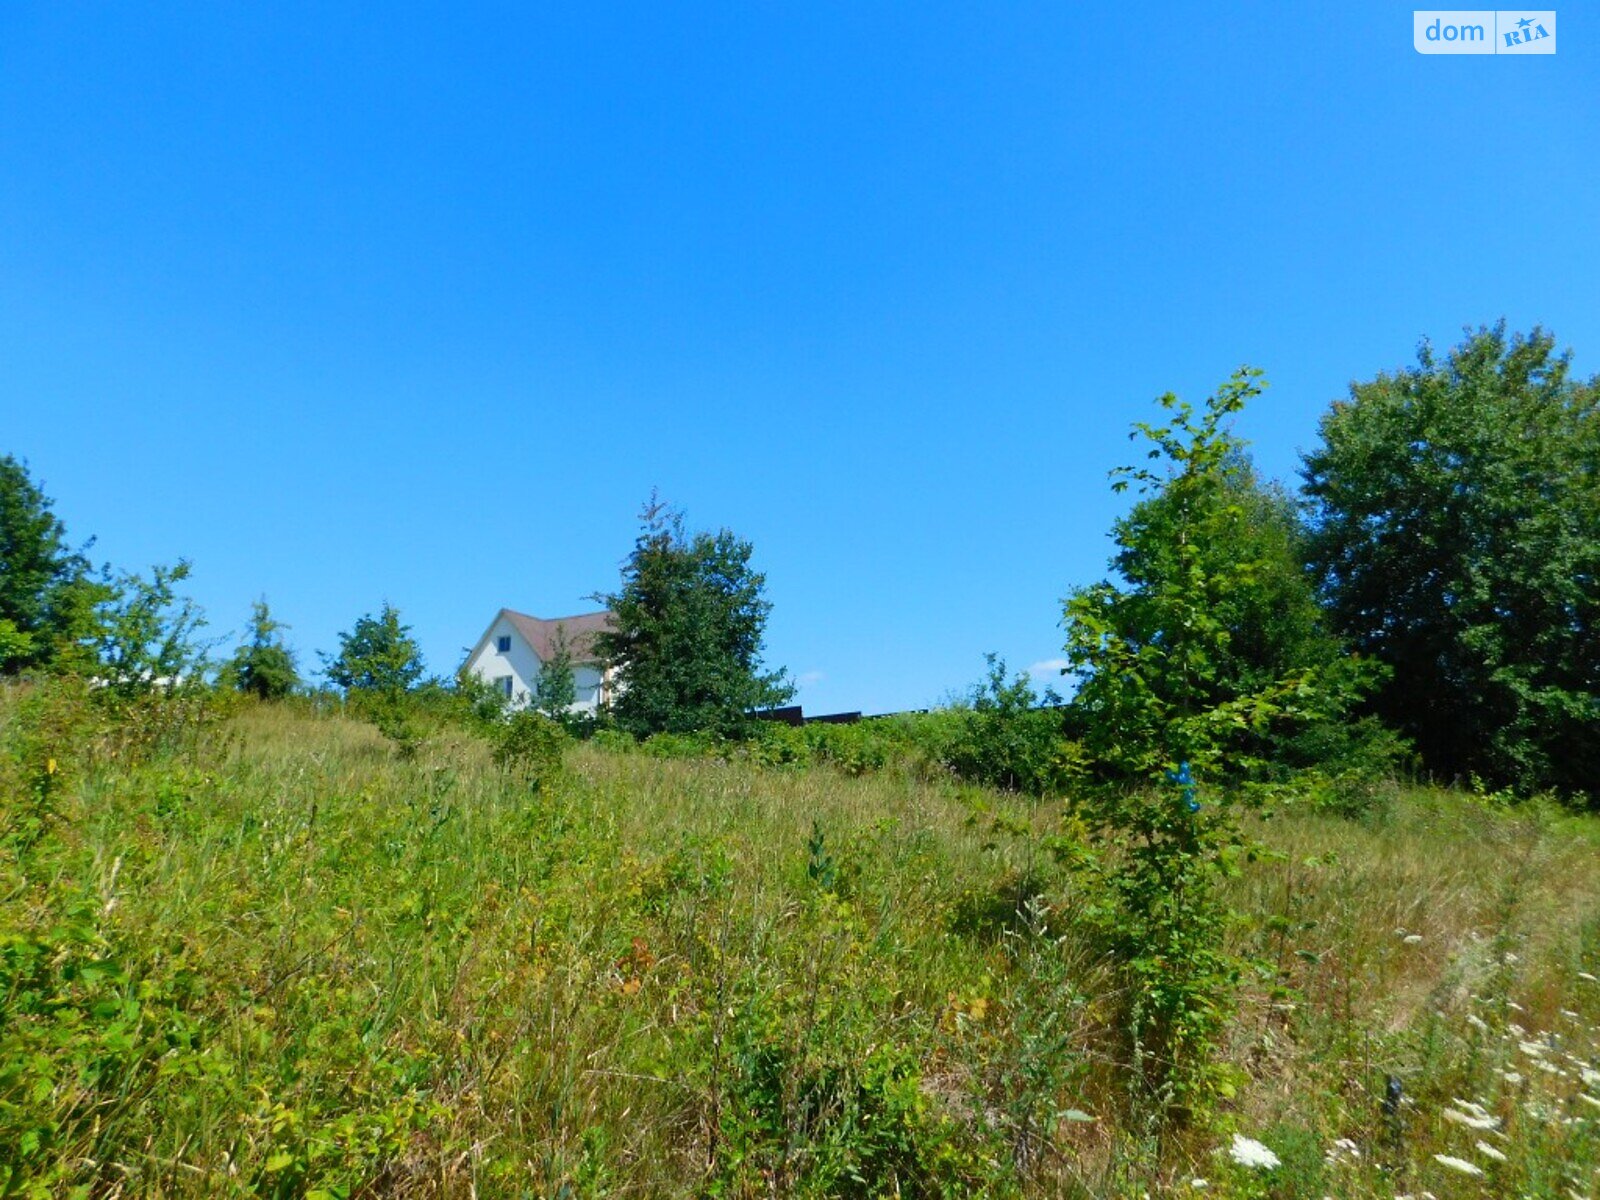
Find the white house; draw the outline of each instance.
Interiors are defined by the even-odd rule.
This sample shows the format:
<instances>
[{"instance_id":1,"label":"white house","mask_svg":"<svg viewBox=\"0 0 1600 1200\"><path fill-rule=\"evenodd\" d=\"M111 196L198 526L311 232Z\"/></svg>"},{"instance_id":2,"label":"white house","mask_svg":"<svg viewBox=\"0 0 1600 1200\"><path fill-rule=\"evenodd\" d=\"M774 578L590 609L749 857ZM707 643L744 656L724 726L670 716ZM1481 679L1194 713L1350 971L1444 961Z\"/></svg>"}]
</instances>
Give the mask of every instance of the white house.
<instances>
[{"instance_id":1,"label":"white house","mask_svg":"<svg viewBox=\"0 0 1600 1200\"><path fill-rule=\"evenodd\" d=\"M610 612L596 612L555 619L543 619L502 608L467 656L465 669L496 686L515 707L530 703L543 666L553 654L558 637L564 637L572 660L576 696L572 712L594 712L608 697L611 678L594 656L593 634L610 626Z\"/></svg>"}]
</instances>

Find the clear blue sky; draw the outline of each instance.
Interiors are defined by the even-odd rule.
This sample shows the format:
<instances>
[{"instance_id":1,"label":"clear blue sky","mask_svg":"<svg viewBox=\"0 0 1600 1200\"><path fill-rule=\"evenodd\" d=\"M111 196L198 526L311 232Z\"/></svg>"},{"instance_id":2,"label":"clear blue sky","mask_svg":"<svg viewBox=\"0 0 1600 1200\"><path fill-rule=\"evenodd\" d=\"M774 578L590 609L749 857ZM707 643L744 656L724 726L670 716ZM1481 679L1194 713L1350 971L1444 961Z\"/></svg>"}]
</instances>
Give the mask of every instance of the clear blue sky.
<instances>
[{"instance_id":1,"label":"clear blue sky","mask_svg":"<svg viewBox=\"0 0 1600 1200\"><path fill-rule=\"evenodd\" d=\"M586 609L586 594L613 587L653 485L701 527L727 526L753 541L773 604L767 657L800 677L807 710L920 707L978 678L987 649L1022 667L1059 656L1062 594L1104 574L1114 500L1105 473L1130 455L1125 431L1168 388L1199 399L1241 362L1265 368L1272 386L1240 424L1268 473L1290 477L1323 409L1354 380L1411 361L1419 337L1452 344L1469 323L1546 324L1589 374L1600 369L1600 27L1591 9L1563 8L1555 57L1423 57L1412 50L1411 9L1389 4L1292 5L836 4L414 6L6 4L0 11L0 451L26 457L75 536L97 535L96 556L129 567L192 558L192 590L219 633L242 629L252 599L265 592L305 659L388 598L414 626L433 670L448 672L502 604L547 617Z\"/></svg>"}]
</instances>

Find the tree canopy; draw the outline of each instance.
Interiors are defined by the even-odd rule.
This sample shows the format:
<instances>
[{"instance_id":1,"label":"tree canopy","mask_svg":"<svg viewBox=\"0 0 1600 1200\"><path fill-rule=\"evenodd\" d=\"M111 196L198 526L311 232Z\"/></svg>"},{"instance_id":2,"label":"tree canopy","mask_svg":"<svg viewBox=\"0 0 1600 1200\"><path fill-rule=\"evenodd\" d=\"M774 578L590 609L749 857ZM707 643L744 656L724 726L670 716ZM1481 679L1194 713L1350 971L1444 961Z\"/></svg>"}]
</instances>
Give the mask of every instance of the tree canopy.
<instances>
[{"instance_id":1,"label":"tree canopy","mask_svg":"<svg viewBox=\"0 0 1600 1200\"><path fill-rule=\"evenodd\" d=\"M558 624L552 640L550 657L541 663L533 697L533 706L537 712L559 723L566 723L571 717L570 709L576 700L576 685L573 658L564 627Z\"/></svg>"},{"instance_id":2,"label":"tree canopy","mask_svg":"<svg viewBox=\"0 0 1600 1200\"><path fill-rule=\"evenodd\" d=\"M110 691L127 694L200 686L210 669L209 655L212 645L199 637L208 621L195 601L179 593L174 585L187 581L192 567L186 559L171 566L155 565L147 576L132 572L116 573L107 568L102 573L94 636L97 659L95 670Z\"/></svg>"},{"instance_id":3,"label":"tree canopy","mask_svg":"<svg viewBox=\"0 0 1600 1200\"><path fill-rule=\"evenodd\" d=\"M1576 381L1550 335L1542 330L1508 337L1503 323L1474 332L1442 358L1425 342L1415 365L1356 385L1321 421L1319 447L1305 457L1303 473L1312 526L1310 555L1333 626L1358 650L1387 662L1393 675L1377 697L1382 716L1412 737L1429 768L1446 778L1474 774L1497 786L1600 793L1600 380Z\"/></svg>"},{"instance_id":4,"label":"tree canopy","mask_svg":"<svg viewBox=\"0 0 1600 1200\"><path fill-rule=\"evenodd\" d=\"M94 629L94 607L105 595L90 573L90 564L82 552L67 545L65 526L54 513L52 503L30 477L25 465L10 455L0 458L0 671L11 673L32 668L53 666L86 657Z\"/></svg>"},{"instance_id":5,"label":"tree canopy","mask_svg":"<svg viewBox=\"0 0 1600 1200\"><path fill-rule=\"evenodd\" d=\"M222 681L238 690L265 700L281 698L291 693L300 683L294 655L281 636L281 631L287 627L271 616L265 597L253 603L250 639L240 646L222 670Z\"/></svg>"},{"instance_id":6,"label":"tree canopy","mask_svg":"<svg viewBox=\"0 0 1600 1200\"><path fill-rule=\"evenodd\" d=\"M640 737L659 732L704 731L731 736L748 729L752 710L784 704L794 693L783 671L765 672L761 660L763 630L772 605L762 596L766 577L751 568L752 546L729 531L686 533L683 515L653 497L641 512L641 530L624 567L618 592L596 596L613 614L613 628L596 635L595 650L616 673L617 686L610 713L619 727Z\"/></svg>"},{"instance_id":7,"label":"tree canopy","mask_svg":"<svg viewBox=\"0 0 1600 1200\"><path fill-rule=\"evenodd\" d=\"M1261 390L1258 371L1245 369L1228 381L1200 412L1169 393L1158 401L1169 414L1164 424L1137 423L1133 435L1150 441L1149 457L1165 467L1132 466L1113 472L1117 491L1135 485L1143 497L1113 528L1117 577L1076 590L1065 603L1069 668L1082 682L1072 704L1096 762L1134 779L1157 779L1183 761L1236 773L1258 749L1271 721L1290 703L1305 716L1322 693L1309 685L1312 672L1325 672L1342 658L1340 646L1325 631L1299 556L1300 529L1289 497L1260 481L1227 421Z\"/></svg>"},{"instance_id":8,"label":"tree canopy","mask_svg":"<svg viewBox=\"0 0 1600 1200\"><path fill-rule=\"evenodd\" d=\"M411 627L402 623L398 610L386 602L377 616L365 615L358 619L350 631L339 634L340 648L336 655L323 655L326 675L331 682L347 691L401 693L413 688L422 678L424 666L420 648L411 636Z\"/></svg>"}]
</instances>

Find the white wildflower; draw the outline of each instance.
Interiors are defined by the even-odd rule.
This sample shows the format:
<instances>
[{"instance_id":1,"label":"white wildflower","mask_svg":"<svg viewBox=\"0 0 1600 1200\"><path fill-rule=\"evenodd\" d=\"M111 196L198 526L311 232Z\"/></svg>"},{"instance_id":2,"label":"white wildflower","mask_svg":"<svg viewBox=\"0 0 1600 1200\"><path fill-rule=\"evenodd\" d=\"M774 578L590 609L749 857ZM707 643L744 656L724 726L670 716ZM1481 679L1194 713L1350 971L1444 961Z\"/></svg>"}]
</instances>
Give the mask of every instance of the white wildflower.
<instances>
[{"instance_id":1,"label":"white wildflower","mask_svg":"<svg viewBox=\"0 0 1600 1200\"><path fill-rule=\"evenodd\" d=\"M1361 1158L1361 1152L1356 1142L1349 1138L1340 1138L1333 1141L1325 1153L1325 1162L1330 1165L1336 1165L1344 1161Z\"/></svg>"},{"instance_id":2,"label":"white wildflower","mask_svg":"<svg viewBox=\"0 0 1600 1200\"><path fill-rule=\"evenodd\" d=\"M1424 939L1423 935L1413 933L1406 936L1402 939L1404 944L1411 945L1415 945L1421 943Z\"/></svg>"},{"instance_id":3,"label":"white wildflower","mask_svg":"<svg viewBox=\"0 0 1600 1200\"><path fill-rule=\"evenodd\" d=\"M1493 1130L1498 1128L1501 1123L1499 1119L1495 1117L1480 1106L1474 1103L1458 1099L1454 1102L1457 1108L1443 1110L1441 1115L1447 1120L1477 1130Z\"/></svg>"},{"instance_id":4,"label":"white wildflower","mask_svg":"<svg viewBox=\"0 0 1600 1200\"><path fill-rule=\"evenodd\" d=\"M1530 1057L1537 1058L1542 1057L1546 1050L1546 1046L1542 1043L1533 1041L1523 1040L1518 1043L1520 1051Z\"/></svg>"},{"instance_id":5,"label":"white wildflower","mask_svg":"<svg viewBox=\"0 0 1600 1200\"><path fill-rule=\"evenodd\" d=\"M1190 1180L1190 1186L1192 1190L1203 1190L1210 1186L1208 1180L1204 1178L1197 1177Z\"/></svg>"},{"instance_id":6,"label":"white wildflower","mask_svg":"<svg viewBox=\"0 0 1600 1200\"><path fill-rule=\"evenodd\" d=\"M1506 1002L1507 1007L1514 1011L1521 1013L1526 1011L1521 1005L1514 1001L1508 999ZM1518 961L1515 955L1507 955L1507 961L1511 963Z\"/></svg>"},{"instance_id":7,"label":"white wildflower","mask_svg":"<svg viewBox=\"0 0 1600 1200\"><path fill-rule=\"evenodd\" d=\"M1576 1097L1582 1102L1596 1109L1600 1109L1600 1100L1583 1092L1579 1092Z\"/></svg>"},{"instance_id":8,"label":"white wildflower","mask_svg":"<svg viewBox=\"0 0 1600 1200\"><path fill-rule=\"evenodd\" d=\"M1600 1086L1600 1072L1583 1066L1580 1070L1582 1080L1585 1085L1593 1087Z\"/></svg>"},{"instance_id":9,"label":"white wildflower","mask_svg":"<svg viewBox=\"0 0 1600 1200\"><path fill-rule=\"evenodd\" d=\"M1486 1157L1494 1161L1503 1163L1507 1161L1506 1155L1495 1147L1479 1139L1475 1144L1478 1151Z\"/></svg>"},{"instance_id":10,"label":"white wildflower","mask_svg":"<svg viewBox=\"0 0 1600 1200\"><path fill-rule=\"evenodd\" d=\"M1514 1087L1519 1086L1523 1083L1524 1078L1520 1073L1513 1070L1503 1070L1499 1073L1505 1081Z\"/></svg>"},{"instance_id":11,"label":"white wildflower","mask_svg":"<svg viewBox=\"0 0 1600 1200\"><path fill-rule=\"evenodd\" d=\"M1276 1154L1262 1143L1235 1133L1233 1137L1229 1153L1235 1163L1254 1169L1272 1169L1278 1167L1281 1161Z\"/></svg>"},{"instance_id":12,"label":"white wildflower","mask_svg":"<svg viewBox=\"0 0 1600 1200\"><path fill-rule=\"evenodd\" d=\"M1592 983L1600 982L1595 975L1581 971L1577 973L1577 978Z\"/></svg>"},{"instance_id":13,"label":"white wildflower","mask_svg":"<svg viewBox=\"0 0 1600 1200\"><path fill-rule=\"evenodd\" d=\"M1435 1161L1449 1169L1467 1175L1480 1176L1484 1173L1481 1168L1468 1161L1448 1155L1434 1154Z\"/></svg>"},{"instance_id":14,"label":"white wildflower","mask_svg":"<svg viewBox=\"0 0 1600 1200\"><path fill-rule=\"evenodd\" d=\"M1466 1020L1469 1025L1478 1031L1486 1034L1490 1032L1490 1026L1475 1014L1468 1014Z\"/></svg>"}]
</instances>

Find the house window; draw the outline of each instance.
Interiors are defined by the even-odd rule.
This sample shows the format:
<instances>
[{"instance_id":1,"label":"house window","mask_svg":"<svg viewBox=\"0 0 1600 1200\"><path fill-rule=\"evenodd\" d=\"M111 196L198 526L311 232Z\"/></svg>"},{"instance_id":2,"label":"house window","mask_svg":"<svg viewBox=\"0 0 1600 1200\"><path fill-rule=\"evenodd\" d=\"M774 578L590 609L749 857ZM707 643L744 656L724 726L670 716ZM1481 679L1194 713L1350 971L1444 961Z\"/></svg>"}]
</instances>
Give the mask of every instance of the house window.
<instances>
[{"instance_id":1,"label":"house window","mask_svg":"<svg viewBox=\"0 0 1600 1200\"><path fill-rule=\"evenodd\" d=\"M510 675L498 677L495 682L497 687L507 700L512 699L513 691L514 677Z\"/></svg>"},{"instance_id":2,"label":"house window","mask_svg":"<svg viewBox=\"0 0 1600 1200\"><path fill-rule=\"evenodd\" d=\"M496 643L496 648L498 652L503 653L509 652L511 645L511 639L508 635L498 636Z\"/></svg>"}]
</instances>

